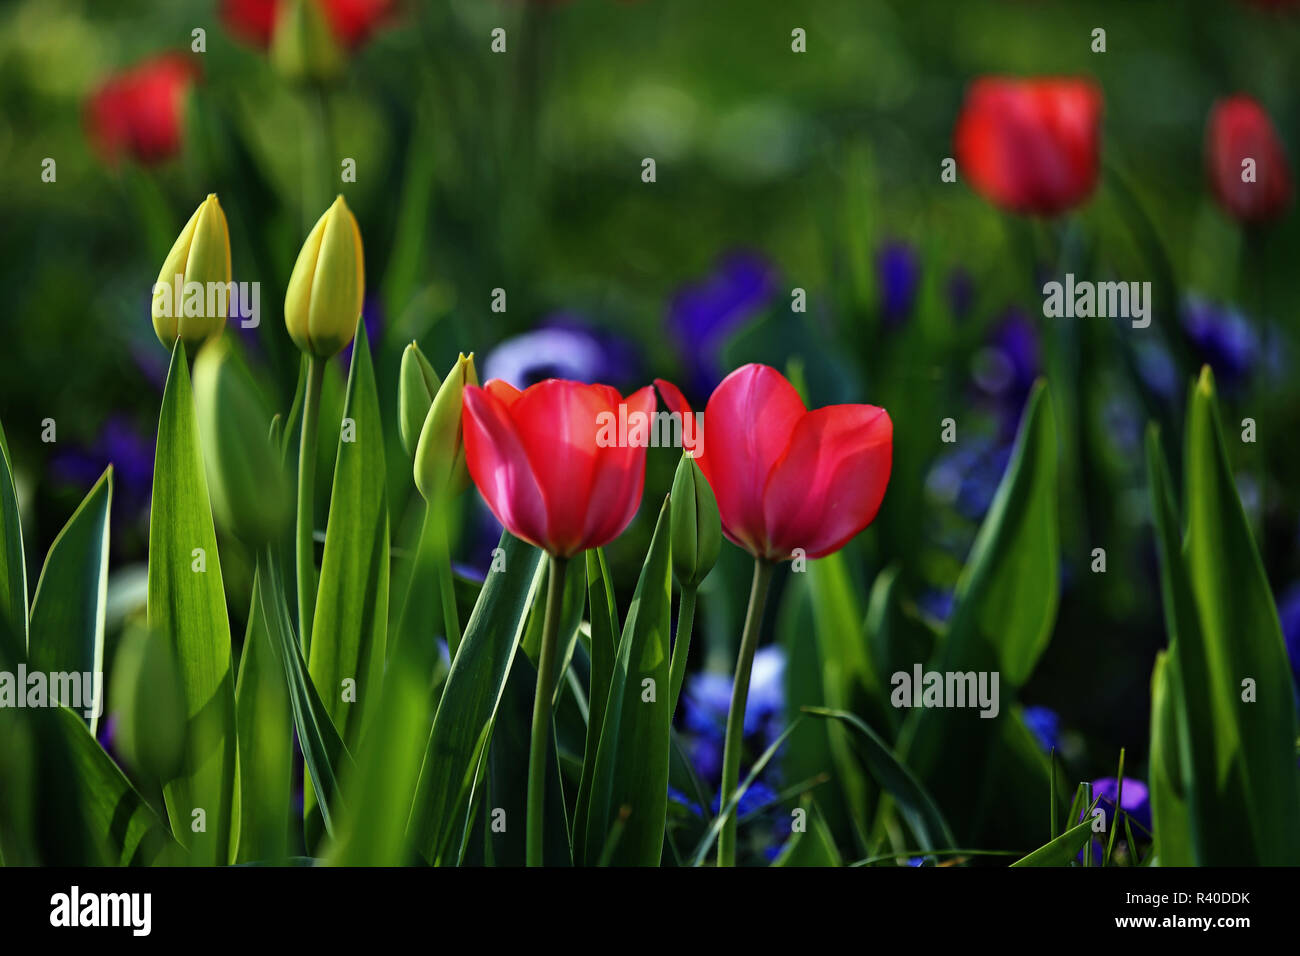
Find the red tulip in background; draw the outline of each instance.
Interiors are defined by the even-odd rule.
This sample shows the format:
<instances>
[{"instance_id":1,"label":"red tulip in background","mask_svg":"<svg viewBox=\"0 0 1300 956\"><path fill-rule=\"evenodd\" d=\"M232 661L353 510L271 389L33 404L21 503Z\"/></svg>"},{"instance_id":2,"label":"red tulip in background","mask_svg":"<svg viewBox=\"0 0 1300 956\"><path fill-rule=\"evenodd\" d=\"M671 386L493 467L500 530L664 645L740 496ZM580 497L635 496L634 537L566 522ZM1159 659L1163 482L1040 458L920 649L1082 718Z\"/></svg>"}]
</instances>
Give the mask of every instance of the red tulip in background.
<instances>
[{"instance_id":1,"label":"red tulip in background","mask_svg":"<svg viewBox=\"0 0 1300 956\"><path fill-rule=\"evenodd\" d=\"M552 379L520 391L497 379L482 387L468 386L464 393L463 430L468 472L494 515L513 534L562 559L612 541L628 526L640 504L644 483L646 447L604 446L598 440L601 421L611 415L618 419L622 404L629 419L639 412L648 419L655 411L654 389L648 386L625 399L611 386Z\"/></svg>"},{"instance_id":2,"label":"red tulip in background","mask_svg":"<svg viewBox=\"0 0 1300 956\"><path fill-rule=\"evenodd\" d=\"M811 559L835 552L872 522L882 502L892 465L892 422L885 409L854 403L807 410L794 387L778 371L765 365L749 364L734 371L716 387L706 406L699 464L716 497L725 535L757 557L772 560L787 560L798 547ZM692 410L679 390L669 382L655 381L669 409L687 416Z\"/></svg>"},{"instance_id":3,"label":"red tulip in background","mask_svg":"<svg viewBox=\"0 0 1300 956\"><path fill-rule=\"evenodd\" d=\"M1093 191L1098 180L1102 94L1092 81L1072 79L1017 79L986 76L971 84L953 135L959 171L982 196L1012 212L1053 217L1082 203Z\"/></svg>"},{"instance_id":4,"label":"red tulip in background","mask_svg":"<svg viewBox=\"0 0 1300 956\"><path fill-rule=\"evenodd\" d=\"M393 0L313 0L319 3L337 39L348 49L355 49L367 40L374 31L393 11ZM264 49L270 46L279 18L286 4L285 0L222 0L220 16L231 33L252 45Z\"/></svg>"},{"instance_id":5,"label":"red tulip in background","mask_svg":"<svg viewBox=\"0 0 1300 956\"><path fill-rule=\"evenodd\" d=\"M1206 134L1206 166L1211 187L1220 204L1229 215L1245 223L1260 223L1275 219L1285 211L1291 200L1292 187L1286 154L1268 115L1256 101L1246 96L1238 95L1217 102L1211 111ZM1247 159L1253 160L1253 170L1247 174Z\"/></svg>"},{"instance_id":6,"label":"red tulip in background","mask_svg":"<svg viewBox=\"0 0 1300 956\"><path fill-rule=\"evenodd\" d=\"M166 54L143 62L128 70L110 77L89 99L86 106L86 123L89 136L97 152L109 163L116 163L126 154L147 165L162 162L179 152L182 136L184 98L197 78L197 71L190 61L178 54Z\"/></svg>"}]
</instances>

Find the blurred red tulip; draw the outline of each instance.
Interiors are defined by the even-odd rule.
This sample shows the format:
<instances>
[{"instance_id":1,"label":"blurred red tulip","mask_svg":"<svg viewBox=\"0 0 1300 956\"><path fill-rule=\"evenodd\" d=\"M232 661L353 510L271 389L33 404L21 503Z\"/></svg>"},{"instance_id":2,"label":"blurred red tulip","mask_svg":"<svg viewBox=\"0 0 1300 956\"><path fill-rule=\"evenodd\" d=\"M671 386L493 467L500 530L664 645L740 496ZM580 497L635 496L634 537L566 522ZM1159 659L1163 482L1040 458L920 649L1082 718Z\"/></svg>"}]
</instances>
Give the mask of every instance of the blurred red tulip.
<instances>
[{"instance_id":1,"label":"blurred red tulip","mask_svg":"<svg viewBox=\"0 0 1300 956\"><path fill-rule=\"evenodd\" d=\"M1278 218L1291 202L1292 187L1286 154L1267 113L1250 97L1238 95L1218 101L1211 111L1206 132L1206 167L1211 186L1218 201L1229 215L1245 223L1262 223Z\"/></svg>"},{"instance_id":2,"label":"blurred red tulip","mask_svg":"<svg viewBox=\"0 0 1300 956\"><path fill-rule=\"evenodd\" d=\"M350 50L359 47L393 11L394 0L313 0L319 3L336 37L343 46ZM251 45L264 49L269 48L286 0L222 0L220 15L230 32Z\"/></svg>"},{"instance_id":3,"label":"blurred red tulip","mask_svg":"<svg viewBox=\"0 0 1300 956\"><path fill-rule=\"evenodd\" d=\"M601 424L610 418L632 422L638 413L651 421L655 410L654 389L648 386L624 399L615 388L550 378L521 392L500 380L489 381L485 387L467 386L464 393L463 430L468 472L494 515L512 534L562 558L611 542L627 527L639 507L643 491L646 445L602 441Z\"/></svg>"},{"instance_id":4,"label":"blurred red tulip","mask_svg":"<svg viewBox=\"0 0 1300 956\"><path fill-rule=\"evenodd\" d=\"M92 144L105 161L116 164L123 155L130 155L142 163L151 164L162 162L179 152L182 136L184 98L197 77L197 69L180 54L165 54L143 62L128 70L110 77L92 95L86 103L86 125Z\"/></svg>"},{"instance_id":5,"label":"blurred red tulip","mask_svg":"<svg viewBox=\"0 0 1300 956\"><path fill-rule=\"evenodd\" d=\"M799 548L808 559L836 552L872 522L883 500L892 465L892 421L884 408L852 403L807 410L794 387L774 368L750 363L732 372L717 386L707 404L698 462L716 497L726 537L755 556L771 560L786 560ZM668 408L686 417L692 410L679 390L667 381L655 380Z\"/></svg>"},{"instance_id":6,"label":"blurred red tulip","mask_svg":"<svg viewBox=\"0 0 1300 956\"><path fill-rule=\"evenodd\" d=\"M1081 204L1094 191L1099 172L1101 92L1091 81L1074 79L1020 79L989 77L978 79L970 86L954 132L955 151L959 169L976 191L997 205L1016 213L1054 216Z\"/></svg>"}]
</instances>

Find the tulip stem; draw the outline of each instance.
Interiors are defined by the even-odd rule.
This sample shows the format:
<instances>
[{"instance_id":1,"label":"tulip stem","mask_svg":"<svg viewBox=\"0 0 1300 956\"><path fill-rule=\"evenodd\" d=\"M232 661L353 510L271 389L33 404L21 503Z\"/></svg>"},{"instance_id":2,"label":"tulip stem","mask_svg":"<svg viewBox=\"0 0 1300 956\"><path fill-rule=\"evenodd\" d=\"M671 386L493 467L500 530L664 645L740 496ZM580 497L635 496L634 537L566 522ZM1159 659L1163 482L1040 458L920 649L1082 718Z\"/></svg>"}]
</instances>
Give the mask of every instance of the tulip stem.
<instances>
[{"instance_id":1,"label":"tulip stem","mask_svg":"<svg viewBox=\"0 0 1300 956\"><path fill-rule=\"evenodd\" d=\"M698 588L693 586L683 586L680 595L676 635L672 653L670 672L671 680L671 703L670 720L676 712L685 675L690 647Z\"/></svg>"},{"instance_id":2,"label":"tulip stem","mask_svg":"<svg viewBox=\"0 0 1300 956\"><path fill-rule=\"evenodd\" d=\"M446 507L429 503L428 508L434 513L430 516L435 525L434 531L437 554L437 571L445 634L448 645L450 659L454 660L461 638L461 633L456 602Z\"/></svg>"},{"instance_id":3,"label":"tulip stem","mask_svg":"<svg viewBox=\"0 0 1300 956\"><path fill-rule=\"evenodd\" d=\"M543 863L543 828L548 750L559 624L568 559L550 556L546 607L538 665L538 672L533 712L529 757L526 838L526 865L540 867Z\"/></svg>"},{"instance_id":4,"label":"tulip stem","mask_svg":"<svg viewBox=\"0 0 1300 956\"><path fill-rule=\"evenodd\" d=\"M775 565L761 558L756 558L748 607L739 652L726 728L722 777L719 799L720 812L729 803L738 785L745 712L753 661L757 646L766 599ZM718 867L735 866L738 808L728 816L718 838Z\"/></svg>"},{"instance_id":5,"label":"tulip stem","mask_svg":"<svg viewBox=\"0 0 1300 956\"><path fill-rule=\"evenodd\" d=\"M309 658L310 634L314 613L317 585L314 552L314 489L320 404L324 370L324 361L315 356L307 356L307 378L304 397L298 466L298 481L296 543L296 566L300 638L304 658Z\"/></svg>"}]
</instances>

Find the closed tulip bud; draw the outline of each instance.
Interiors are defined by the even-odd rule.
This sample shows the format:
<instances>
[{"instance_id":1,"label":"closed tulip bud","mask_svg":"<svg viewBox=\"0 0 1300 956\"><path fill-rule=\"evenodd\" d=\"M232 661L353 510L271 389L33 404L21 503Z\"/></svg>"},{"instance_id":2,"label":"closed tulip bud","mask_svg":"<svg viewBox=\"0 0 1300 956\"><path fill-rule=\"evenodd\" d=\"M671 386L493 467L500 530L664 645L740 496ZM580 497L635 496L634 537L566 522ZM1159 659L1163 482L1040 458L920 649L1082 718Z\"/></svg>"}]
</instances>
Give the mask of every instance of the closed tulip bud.
<instances>
[{"instance_id":1,"label":"closed tulip bud","mask_svg":"<svg viewBox=\"0 0 1300 956\"><path fill-rule=\"evenodd\" d=\"M414 474L416 486L425 499L431 501L441 492L456 496L469 485L462 425L463 393L466 386L479 385L472 353L468 356L461 355L438 389L423 423L415 453Z\"/></svg>"},{"instance_id":2,"label":"closed tulip bud","mask_svg":"<svg viewBox=\"0 0 1300 956\"><path fill-rule=\"evenodd\" d=\"M331 28L318 0L289 0L288 8L275 26L270 49L270 59L275 68L287 79L297 82L327 82L335 79L343 72L345 53Z\"/></svg>"},{"instance_id":3,"label":"closed tulip bud","mask_svg":"<svg viewBox=\"0 0 1300 956\"><path fill-rule=\"evenodd\" d=\"M422 429L429 410L440 385L439 377L416 343L412 342L405 350L402 357L399 380L399 434L403 447L409 456L414 457Z\"/></svg>"},{"instance_id":4,"label":"closed tulip bud","mask_svg":"<svg viewBox=\"0 0 1300 956\"><path fill-rule=\"evenodd\" d=\"M364 293L364 258L360 232L354 217L341 194L315 225L302 247L290 278L285 303L285 319L288 332L299 349L319 358L331 358L352 341L361 312Z\"/></svg>"},{"instance_id":5,"label":"closed tulip bud","mask_svg":"<svg viewBox=\"0 0 1300 956\"><path fill-rule=\"evenodd\" d=\"M191 348L222 332L233 288L231 284L231 255L227 221L215 194L209 194L192 215L165 259L153 289L152 319L156 334L164 346L171 349L179 336Z\"/></svg>"},{"instance_id":6,"label":"closed tulip bud","mask_svg":"<svg viewBox=\"0 0 1300 956\"><path fill-rule=\"evenodd\" d=\"M711 571L719 554L722 536L719 511L713 491L693 458L683 454L678 466L671 491L671 545L673 572L682 588L697 588Z\"/></svg>"},{"instance_id":7,"label":"closed tulip bud","mask_svg":"<svg viewBox=\"0 0 1300 956\"><path fill-rule=\"evenodd\" d=\"M222 339L207 345L196 359L193 372L194 398L214 514L219 524L252 548L276 540L291 510L288 482L267 432L271 417L253 380L232 353L228 340Z\"/></svg>"}]
</instances>

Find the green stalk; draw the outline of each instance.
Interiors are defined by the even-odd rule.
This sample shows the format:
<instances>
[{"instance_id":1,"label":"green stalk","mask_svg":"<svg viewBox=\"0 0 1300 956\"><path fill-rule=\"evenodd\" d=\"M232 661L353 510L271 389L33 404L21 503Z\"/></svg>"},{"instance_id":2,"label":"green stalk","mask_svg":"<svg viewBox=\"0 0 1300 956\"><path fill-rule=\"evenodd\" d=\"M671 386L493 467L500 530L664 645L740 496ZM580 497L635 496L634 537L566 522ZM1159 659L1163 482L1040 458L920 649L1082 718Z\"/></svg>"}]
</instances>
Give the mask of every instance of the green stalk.
<instances>
[{"instance_id":1,"label":"green stalk","mask_svg":"<svg viewBox=\"0 0 1300 956\"><path fill-rule=\"evenodd\" d=\"M307 356L308 369L303 411L298 468L296 563L300 639L304 658L308 657L310 645L310 634L314 613L317 584L314 556L314 490L320 404L325 362L315 356Z\"/></svg>"},{"instance_id":2,"label":"green stalk","mask_svg":"<svg viewBox=\"0 0 1300 956\"><path fill-rule=\"evenodd\" d=\"M538 673L533 711L529 758L527 804L526 866L541 866L543 862L543 815L553 692L553 674L557 652L559 623L562 611L564 581L568 565L568 559L551 556L548 578L547 600L538 666Z\"/></svg>"},{"instance_id":3,"label":"green stalk","mask_svg":"<svg viewBox=\"0 0 1300 956\"><path fill-rule=\"evenodd\" d=\"M739 651L725 736L724 761L719 799L719 807L726 807L738 785L745 712L754 655L756 650L765 603L775 564L760 558L756 558L749 602ZM738 809L726 820L718 838L718 867L731 867L735 865Z\"/></svg>"},{"instance_id":4,"label":"green stalk","mask_svg":"<svg viewBox=\"0 0 1300 956\"><path fill-rule=\"evenodd\" d=\"M447 508L443 505L436 505L431 502L428 506L435 536L436 565L443 616L445 636L448 644L449 658L454 660L461 638L461 632L455 598L454 581L451 560L450 538L447 526Z\"/></svg>"},{"instance_id":5,"label":"green stalk","mask_svg":"<svg viewBox=\"0 0 1300 956\"><path fill-rule=\"evenodd\" d=\"M677 627L670 668L671 704L670 715L675 715L684 681L690 647L698 588L694 586L684 586L681 590L678 613Z\"/></svg>"}]
</instances>

